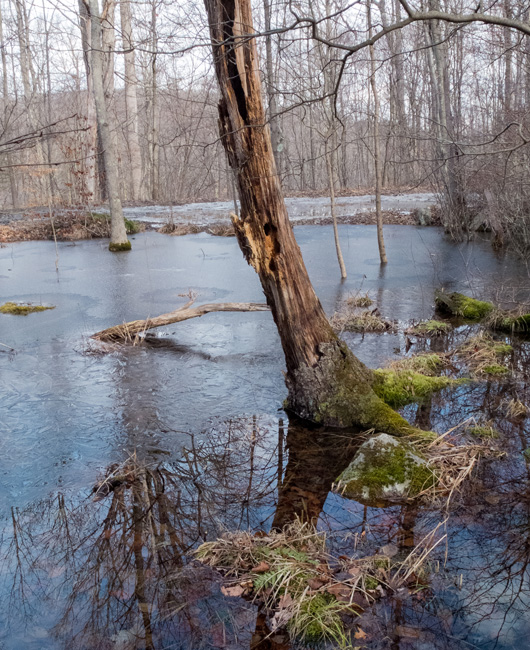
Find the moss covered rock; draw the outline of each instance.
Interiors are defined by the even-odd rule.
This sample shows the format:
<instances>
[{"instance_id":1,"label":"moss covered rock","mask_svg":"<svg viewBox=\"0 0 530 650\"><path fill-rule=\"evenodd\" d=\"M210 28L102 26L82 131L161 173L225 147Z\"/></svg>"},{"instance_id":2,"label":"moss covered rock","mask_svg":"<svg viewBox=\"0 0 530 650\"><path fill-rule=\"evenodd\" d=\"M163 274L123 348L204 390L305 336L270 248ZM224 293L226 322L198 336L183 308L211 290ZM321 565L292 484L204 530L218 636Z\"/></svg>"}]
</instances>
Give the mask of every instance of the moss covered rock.
<instances>
[{"instance_id":1,"label":"moss covered rock","mask_svg":"<svg viewBox=\"0 0 530 650\"><path fill-rule=\"evenodd\" d=\"M435 298L436 307L439 311L448 315L460 317L473 322L479 322L488 316L493 311L494 306L491 302L481 301L457 292L449 293L442 291L437 291Z\"/></svg>"},{"instance_id":2,"label":"moss covered rock","mask_svg":"<svg viewBox=\"0 0 530 650\"><path fill-rule=\"evenodd\" d=\"M400 440L383 433L372 437L363 444L346 470L338 477L337 490L343 495L364 504L373 506L405 501L416 496L425 489L433 486L436 482L436 476L428 466L426 461L414 448Z\"/></svg>"}]
</instances>

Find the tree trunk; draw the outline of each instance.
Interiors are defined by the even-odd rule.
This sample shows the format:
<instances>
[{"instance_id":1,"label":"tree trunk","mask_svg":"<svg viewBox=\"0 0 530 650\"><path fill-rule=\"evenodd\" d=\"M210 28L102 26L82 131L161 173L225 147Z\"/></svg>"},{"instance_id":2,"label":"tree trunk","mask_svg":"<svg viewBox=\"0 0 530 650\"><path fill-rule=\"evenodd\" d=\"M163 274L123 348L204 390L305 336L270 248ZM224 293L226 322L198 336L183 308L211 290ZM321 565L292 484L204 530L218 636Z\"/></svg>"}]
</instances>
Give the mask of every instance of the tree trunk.
<instances>
[{"instance_id":1,"label":"tree trunk","mask_svg":"<svg viewBox=\"0 0 530 650\"><path fill-rule=\"evenodd\" d=\"M283 160L283 138L281 130L280 119L278 115L276 82L273 67L272 38L271 34L267 34L265 38L266 54L266 77L267 81L266 86L268 99L269 113L269 118L272 147L277 169L281 179L282 174ZM266 32L270 32L271 28L271 0L264 0L264 6L265 28Z\"/></svg>"},{"instance_id":2,"label":"tree trunk","mask_svg":"<svg viewBox=\"0 0 530 650\"><path fill-rule=\"evenodd\" d=\"M3 45L1 48L2 76L3 74L2 85L4 117L3 125L4 131L3 136L5 139L8 129L12 108L9 98L7 63L6 45L3 34L3 17L0 5L0 41ZM12 155L7 152L6 157L10 187L12 207L17 209L18 205L18 192Z\"/></svg>"},{"instance_id":3,"label":"tree trunk","mask_svg":"<svg viewBox=\"0 0 530 650\"><path fill-rule=\"evenodd\" d=\"M89 129L87 133L87 151L85 167L86 171L86 196L87 202L94 203L107 193L101 191L101 184L105 179L103 157L101 149L98 145L99 139L94 97L92 68L90 59L91 55L91 23L89 10L84 0L78 0L80 19L79 23L83 53L83 59L86 77L87 94L86 118Z\"/></svg>"},{"instance_id":4,"label":"tree trunk","mask_svg":"<svg viewBox=\"0 0 530 650\"><path fill-rule=\"evenodd\" d=\"M329 184L330 202L331 213L333 225L334 238L336 253L342 280L347 279L347 273L341 248L336 215L335 202L335 184L336 172L331 154L328 148L329 144L327 139L325 145L325 157Z\"/></svg>"},{"instance_id":5,"label":"tree trunk","mask_svg":"<svg viewBox=\"0 0 530 650\"><path fill-rule=\"evenodd\" d=\"M121 0L120 9L122 36L124 53L125 77L125 97L127 142L130 159L130 195L133 201L143 199L142 188L142 162L138 131L138 119L137 80L135 64L135 55L132 36L131 5L129 0Z\"/></svg>"},{"instance_id":6,"label":"tree trunk","mask_svg":"<svg viewBox=\"0 0 530 650\"><path fill-rule=\"evenodd\" d=\"M381 264L386 264L388 261L385 247L383 231L383 224L381 206L382 173L381 162L381 153L379 129L380 109L379 98L376 81L376 65L374 47L371 43L369 47L370 59L370 79L374 103L374 155L375 177L376 215L377 236L380 259ZM369 37L371 39L373 33L370 6L370 3L367 3L367 14Z\"/></svg>"},{"instance_id":7,"label":"tree trunk","mask_svg":"<svg viewBox=\"0 0 530 650\"><path fill-rule=\"evenodd\" d=\"M131 249L131 245L127 237L122 209L118 167L118 159L115 142L110 128L103 82L103 62L101 21L99 11L98 0L89 0L89 6L92 44L91 57L94 97L101 141L105 163L106 175L106 185L111 217L111 237L108 250L115 252Z\"/></svg>"},{"instance_id":8,"label":"tree trunk","mask_svg":"<svg viewBox=\"0 0 530 650\"><path fill-rule=\"evenodd\" d=\"M301 417L333 426L349 426L353 424L398 434L411 431L411 426L376 396L372 388L374 374L351 353L345 344L339 340L330 325L310 281L288 217L277 174L262 102L256 46L253 34L250 0L205 0L209 21L215 68L220 87L219 120L220 135L228 154L230 165L235 168L242 215L233 221L238 241L246 259L257 272L277 326L286 360L287 406Z\"/></svg>"}]
</instances>

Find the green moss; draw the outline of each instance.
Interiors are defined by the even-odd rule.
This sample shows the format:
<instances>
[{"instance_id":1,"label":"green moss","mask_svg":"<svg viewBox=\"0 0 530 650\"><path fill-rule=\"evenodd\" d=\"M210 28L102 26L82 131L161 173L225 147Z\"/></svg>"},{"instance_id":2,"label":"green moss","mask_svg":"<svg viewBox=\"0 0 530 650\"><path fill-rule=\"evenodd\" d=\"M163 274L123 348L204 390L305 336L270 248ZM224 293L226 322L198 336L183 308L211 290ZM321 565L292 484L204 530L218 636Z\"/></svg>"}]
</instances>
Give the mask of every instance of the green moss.
<instances>
[{"instance_id":1,"label":"green moss","mask_svg":"<svg viewBox=\"0 0 530 650\"><path fill-rule=\"evenodd\" d=\"M131 250L132 246L130 241L126 241L128 242L118 243L112 243L114 242L109 243L109 251L114 252L118 252L127 251Z\"/></svg>"},{"instance_id":2,"label":"green moss","mask_svg":"<svg viewBox=\"0 0 530 650\"><path fill-rule=\"evenodd\" d=\"M360 494L366 494L366 501L374 500L378 496L384 494L384 488L409 483L408 496L413 497L426 489L435 485L437 481L435 474L426 464L413 460L410 450L403 444L397 445L386 445L379 453L370 455L370 460L360 472L353 462L341 475L338 480L344 488L342 493L354 498ZM413 455L421 457L415 449Z\"/></svg>"},{"instance_id":3,"label":"green moss","mask_svg":"<svg viewBox=\"0 0 530 650\"><path fill-rule=\"evenodd\" d=\"M500 433L497 430L490 426L476 426L469 429L469 433L475 437L483 439L495 439L500 437Z\"/></svg>"},{"instance_id":4,"label":"green moss","mask_svg":"<svg viewBox=\"0 0 530 650\"><path fill-rule=\"evenodd\" d=\"M450 324L442 321L434 320L429 320L417 324L408 330L409 333L421 336L439 336L446 333L452 329Z\"/></svg>"},{"instance_id":5,"label":"green moss","mask_svg":"<svg viewBox=\"0 0 530 650\"><path fill-rule=\"evenodd\" d=\"M530 448L527 448L522 452L524 456L527 461L530 461Z\"/></svg>"},{"instance_id":6,"label":"green moss","mask_svg":"<svg viewBox=\"0 0 530 650\"><path fill-rule=\"evenodd\" d=\"M371 590L372 590L376 589L379 584L379 581L374 577L369 575L365 578L364 582L366 589Z\"/></svg>"},{"instance_id":7,"label":"green moss","mask_svg":"<svg viewBox=\"0 0 530 650\"><path fill-rule=\"evenodd\" d=\"M493 304L489 302L477 300L457 292L447 294L442 291L438 291L435 297L436 307L442 312L455 316L461 317L467 320L476 322L480 321L490 314L494 308Z\"/></svg>"},{"instance_id":8,"label":"green moss","mask_svg":"<svg viewBox=\"0 0 530 650\"><path fill-rule=\"evenodd\" d=\"M513 347L511 345L502 343L495 343L493 347L494 350L496 354L500 355L504 355L509 354L513 351Z\"/></svg>"},{"instance_id":9,"label":"green moss","mask_svg":"<svg viewBox=\"0 0 530 650\"><path fill-rule=\"evenodd\" d=\"M12 302L7 302L0 307L0 313L15 315L20 315L25 316L31 313L40 312L53 309L56 307L54 306L32 305L30 304L20 304Z\"/></svg>"},{"instance_id":10,"label":"green moss","mask_svg":"<svg viewBox=\"0 0 530 650\"><path fill-rule=\"evenodd\" d=\"M373 387L375 392L385 403L394 408L398 408L414 402L421 402L435 392L451 386L459 385L463 380L457 380L446 377L433 377L411 370L375 369L376 381Z\"/></svg>"},{"instance_id":11,"label":"green moss","mask_svg":"<svg viewBox=\"0 0 530 650\"><path fill-rule=\"evenodd\" d=\"M510 371L506 367L496 364L486 366L482 369L483 373L488 374L494 376L499 376L507 374Z\"/></svg>"}]
</instances>

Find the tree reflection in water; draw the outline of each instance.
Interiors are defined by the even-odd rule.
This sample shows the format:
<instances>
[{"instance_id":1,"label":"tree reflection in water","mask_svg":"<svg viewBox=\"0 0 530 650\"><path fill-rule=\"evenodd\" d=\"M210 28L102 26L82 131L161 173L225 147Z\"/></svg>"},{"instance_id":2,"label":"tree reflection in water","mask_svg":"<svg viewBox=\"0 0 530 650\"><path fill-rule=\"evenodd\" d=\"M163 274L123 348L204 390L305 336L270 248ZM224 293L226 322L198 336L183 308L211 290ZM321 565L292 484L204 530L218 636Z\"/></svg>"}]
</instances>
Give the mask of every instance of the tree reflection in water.
<instances>
[{"instance_id":1,"label":"tree reflection in water","mask_svg":"<svg viewBox=\"0 0 530 650\"><path fill-rule=\"evenodd\" d=\"M162 462L132 457L117 470L122 482L98 502L90 494L80 500L61 494L12 513L11 533L3 539L3 615L11 620L11 638L25 639L20 647L85 649L240 648L287 648L284 637L270 637L263 617L254 604L222 595L216 573L190 560L192 548L227 529L280 527L298 517L338 534L329 540L339 553L371 553L383 544L394 543L403 554L440 520L437 513L410 505L380 509L368 508L330 492L333 482L351 460L363 437L356 432L307 431L297 422L290 423L286 434L284 423L251 416L218 424L200 438L192 435L178 460ZM512 648L528 637L529 573L530 490L527 466L522 461L502 459L483 465L448 523L448 562L444 564L444 548L433 559L428 588L419 594L399 593L365 613L361 623L372 648ZM509 386L493 385L469 391L468 400L453 406L452 417L458 418L509 397ZM503 430L518 453L529 444L524 424L503 422ZM415 413L425 427L431 425L445 405L436 398ZM40 626L51 632L49 637L37 639L30 630ZM24 637L20 624L22 611L28 628Z\"/></svg>"}]
</instances>

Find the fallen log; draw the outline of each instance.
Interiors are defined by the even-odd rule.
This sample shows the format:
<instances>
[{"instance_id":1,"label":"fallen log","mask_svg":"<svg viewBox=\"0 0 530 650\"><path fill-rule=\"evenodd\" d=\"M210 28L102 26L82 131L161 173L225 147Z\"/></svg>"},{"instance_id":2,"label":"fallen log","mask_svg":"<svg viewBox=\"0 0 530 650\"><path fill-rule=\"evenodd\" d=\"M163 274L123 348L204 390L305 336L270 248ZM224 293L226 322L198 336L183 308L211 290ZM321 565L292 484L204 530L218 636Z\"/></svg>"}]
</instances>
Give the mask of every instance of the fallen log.
<instances>
[{"instance_id":1,"label":"fallen log","mask_svg":"<svg viewBox=\"0 0 530 650\"><path fill-rule=\"evenodd\" d=\"M136 343L146 331L163 326L202 316L211 312L235 312L268 311L269 307L265 304L259 303L210 303L190 308L190 302L182 307L174 311L155 317L128 322L105 329L92 335L92 339L109 342L123 342Z\"/></svg>"}]
</instances>

